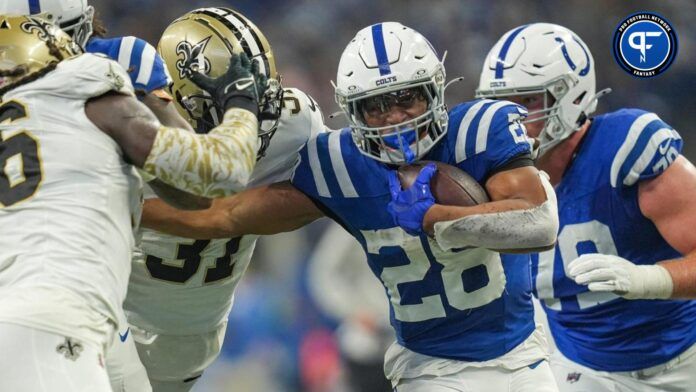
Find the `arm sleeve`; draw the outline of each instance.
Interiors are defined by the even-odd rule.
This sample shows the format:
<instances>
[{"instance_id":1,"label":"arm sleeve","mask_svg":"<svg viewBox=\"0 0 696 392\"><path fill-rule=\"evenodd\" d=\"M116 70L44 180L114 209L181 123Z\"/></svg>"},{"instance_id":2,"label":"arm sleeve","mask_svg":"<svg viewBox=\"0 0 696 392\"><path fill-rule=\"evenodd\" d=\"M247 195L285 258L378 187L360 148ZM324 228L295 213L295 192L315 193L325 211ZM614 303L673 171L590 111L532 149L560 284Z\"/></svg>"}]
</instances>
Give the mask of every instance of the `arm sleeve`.
<instances>
[{"instance_id":1,"label":"arm sleeve","mask_svg":"<svg viewBox=\"0 0 696 392\"><path fill-rule=\"evenodd\" d=\"M257 130L258 126L257 118L252 113L242 109L232 108L225 113L222 123L205 135L194 134L182 129L172 128L162 126L159 130L149 155L142 170L170 185L196 195L208 197L222 197L241 191L246 187L255 165L258 146Z\"/></svg>"}]
</instances>

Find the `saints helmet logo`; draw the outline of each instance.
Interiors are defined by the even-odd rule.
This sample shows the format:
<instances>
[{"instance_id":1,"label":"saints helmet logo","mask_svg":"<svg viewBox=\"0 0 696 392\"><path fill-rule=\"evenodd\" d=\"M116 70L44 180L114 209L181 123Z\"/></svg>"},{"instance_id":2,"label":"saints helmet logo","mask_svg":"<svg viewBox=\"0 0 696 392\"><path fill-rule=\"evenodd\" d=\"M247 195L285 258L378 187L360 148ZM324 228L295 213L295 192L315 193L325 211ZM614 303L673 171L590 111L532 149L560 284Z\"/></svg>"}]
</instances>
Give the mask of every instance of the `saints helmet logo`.
<instances>
[{"instance_id":1,"label":"saints helmet logo","mask_svg":"<svg viewBox=\"0 0 696 392\"><path fill-rule=\"evenodd\" d=\"M182 79L190 75L191 72L200 72L205 74L209 74L211 66L210 62L203 54L206 47L212 36L208 36L208 37L193 45L187 41L183 41L179 42L176 48L177 56L183 56L182 59L177 60L176 67L179 73L179 77Z\"/></svg>"},{"instance_id":2,"label":"saints helmet logo","mask_svg":"<svg viewBox=\"0 0 696 392\"><path fill-rule=\"evenodd\" d=\"M43 41L48 41L49 37L53 38L54 25L41 19L29 17L27 17L27 21L21 24L21 29L25 32L31 34L36 31L38 38Z\"/></svg>"}]
</instances>

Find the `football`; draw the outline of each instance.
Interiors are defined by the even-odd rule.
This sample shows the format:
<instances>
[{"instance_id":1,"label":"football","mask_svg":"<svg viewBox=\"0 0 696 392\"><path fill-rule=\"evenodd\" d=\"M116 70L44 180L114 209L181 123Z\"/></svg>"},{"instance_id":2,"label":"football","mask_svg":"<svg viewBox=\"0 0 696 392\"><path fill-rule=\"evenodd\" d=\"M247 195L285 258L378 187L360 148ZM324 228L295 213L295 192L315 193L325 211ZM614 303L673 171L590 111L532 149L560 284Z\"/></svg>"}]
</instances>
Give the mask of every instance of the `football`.
<instances>
[{"instance_id":1,"label":"football","mask_svg":"<svg viewBox=\"0 0 696 392\"><path fill-rule=\"evenodd\" d=\"M437 203L445 205L466 206L471 206L486 202L490 200L484 188L473 178L462 170L454 166L440 162L434 162L437 167L437 171L431 181L431 191ZM420 162L399 167L398 171L398 175L402 188L405 189L411 186L417 177L420 171L429 161L420 161Z\"/></svg>"}]
</instances>

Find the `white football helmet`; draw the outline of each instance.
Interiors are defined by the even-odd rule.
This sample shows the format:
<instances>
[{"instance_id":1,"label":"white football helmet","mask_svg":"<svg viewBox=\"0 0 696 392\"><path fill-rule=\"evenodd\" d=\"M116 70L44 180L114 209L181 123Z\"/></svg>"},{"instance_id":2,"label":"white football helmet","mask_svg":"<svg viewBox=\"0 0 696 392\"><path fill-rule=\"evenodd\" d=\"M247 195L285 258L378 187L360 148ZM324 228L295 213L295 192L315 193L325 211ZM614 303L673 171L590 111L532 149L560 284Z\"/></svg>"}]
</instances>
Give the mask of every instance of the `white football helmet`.
<instances>
[{"instance_id":1,"label":"white football helmet","mask_svg":"<svg viewBox=\"0 0 696 392\"><path fill-rule=\"evenodd\" d=\"M89 38L92 34L92 27L94 12L94 8L88 5L86 0L0 0L0 14L11 15L35 15L43 17L58 26L64 31L69 34L80 47L84 48Z\"/></svg>"},{"instance_id":2,"label":"white football helmet","mask_svg":"<svg viewBox=\"0 0 696 392\"><path fill-rule=\"evenodd\" d=\"M578 36L568 29L558 25L546 23L536 23L517 27L504 34L488 54L481 73L479 85L475 96L479 98L491 98L540 93L544 93L544 109L529 114L541 114L540 117L527 120L527 122L546 120L545 125L538 138L540 143L540 155L580 128L590 114L595 111L598 98L610 90L605 90L596 95L595 70L595 63L587 46Z\"/></svg>"},{"instance_id":3,"label":"white football helmet","mask_svg":"<svg viewBox=\"0 0 696 392\"><path fill-rule=\"evenodd\" d=\"M419 159L433 147L446 133L448 117L444 101L445 69L432 46L421 34L396 22L384 22L360 30L343 52L339 64L335 89L336 101L348 118L355 142L363 154L382 162L396 164L409 163ZM424 97L428 104L424 114L399 124L380 127L370 127L365 123L362 110L368 105L378 105L383 110L393 103L407 103Z\"/></svg>"}]
</instances>

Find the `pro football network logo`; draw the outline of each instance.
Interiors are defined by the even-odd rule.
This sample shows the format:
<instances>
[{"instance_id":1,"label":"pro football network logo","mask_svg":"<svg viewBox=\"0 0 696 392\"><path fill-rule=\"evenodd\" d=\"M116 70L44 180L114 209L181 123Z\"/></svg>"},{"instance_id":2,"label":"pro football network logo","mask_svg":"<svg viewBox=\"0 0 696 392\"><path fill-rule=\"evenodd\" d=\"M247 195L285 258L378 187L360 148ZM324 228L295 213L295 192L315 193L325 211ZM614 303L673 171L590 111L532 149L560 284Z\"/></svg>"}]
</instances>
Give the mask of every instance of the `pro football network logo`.
<instances>
[{"instance_id":1,"label":"pro football network logo","mask_svg":"<svg viewBox=\"0 0 696 392\"><path fill-rule=\"evenodd\" d=\"M613 51L616 61L625 71L634 76L644 78L654 77L666 71L673 62L676 57L678 46L677 36L673 27L666 19L652 12L641 12L632 15L623 20L618 26L613 39Z\"/></svg>"}]
</instances>

